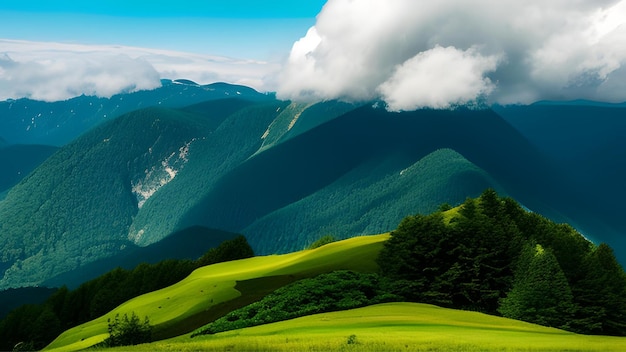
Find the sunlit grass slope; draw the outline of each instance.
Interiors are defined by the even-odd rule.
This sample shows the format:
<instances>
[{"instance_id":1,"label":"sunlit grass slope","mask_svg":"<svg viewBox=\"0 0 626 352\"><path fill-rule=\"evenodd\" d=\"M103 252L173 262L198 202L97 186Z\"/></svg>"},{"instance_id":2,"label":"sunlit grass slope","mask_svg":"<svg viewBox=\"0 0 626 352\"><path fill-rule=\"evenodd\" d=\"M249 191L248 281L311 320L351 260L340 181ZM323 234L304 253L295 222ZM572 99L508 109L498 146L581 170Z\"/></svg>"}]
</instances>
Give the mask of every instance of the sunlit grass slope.
<instances>
[{"instance_id":1,"label":"sunlit grass slope","mask_svg":"<svg viewBox=\"0 0 626 352\"><path fill-rule=\"evenodd\" d=\"M563 351L623 351L626 347L626 338L578 335L560 330L479 313L442 308L431 305L411 303L389 303L346 311L313 315L282 322L194 338L186 336L149 344L122 348L131 351L334 351Z\"/></svg>"},{"instance_id":2,"label":"sunlit grass slope","mask_svg":"<svg viewBox=\"0 0 626 352\"><path fill-rule=\"evenodd\" d=\"M288 254L258 257L212 265L198 269L181 282L161 290L140 296L125 303L104 316L66 331L48 346L45 350L79 350L95 345L108 337L106 320L116 315L134 312L141 317L148 316L157 336L175 336L174 332L183 334L203 325L206 321L194 326L194 321L203 315L208 315L234 299L240 298L242 293L235 288L238 282L255 280L255 285L245 285L244 294L252 296L271 286L276 289L276 281L286 283L300 278L341 269L361 271L373 271L378 269L375 259L388 235L358 237L329 244L313 250L306 250ZM180 330L181 325L186 329Z\"/></svg>"}]
</instances>

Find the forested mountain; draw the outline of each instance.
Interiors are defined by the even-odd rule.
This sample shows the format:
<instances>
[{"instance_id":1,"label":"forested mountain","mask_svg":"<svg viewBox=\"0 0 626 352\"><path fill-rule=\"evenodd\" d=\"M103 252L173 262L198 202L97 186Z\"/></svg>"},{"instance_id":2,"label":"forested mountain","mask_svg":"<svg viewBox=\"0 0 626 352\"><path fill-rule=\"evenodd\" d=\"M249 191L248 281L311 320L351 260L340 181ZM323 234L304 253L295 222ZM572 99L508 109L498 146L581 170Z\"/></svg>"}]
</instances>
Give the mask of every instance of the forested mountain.
<instances>
[{"instance_id":1,"label":"forested mountain","mask_svg":"<svg viewBox=\"0 0 626 352\"><path fill-rule=\"evenodd\" d=\"M7 143L14 144L40 144L60 146L67 144L86 131L100 124L131 111L152 106L179 108L209 100L231 97L240 97L252 100L263 100L272 98L248 87L218 83L206 85L199 85L189 80L161 80L162 87L152 90L118 94L108 98L100 98L93 96L81 96L64 101L52 102L46 102L23 99L0 102L0 130Z\"/></svg>"},{"instance_id":2,"label":"forested mountain","mask_svg":"<svg viewBox=\"0 0 626 352\"><path fill-rule=\"evenodd\" d=\"M8 193L0 204L1 288L41 284L55 277L70 277L95 261L115 266L108 258L115 258L126 249L154 244L183 229L198 226L245 234L260 255L302 249L322 235L331 234L339 238L390 231L409 213L434 211L440 203L456 204L491 187L520 201L525 207L558 221L570 222L594 239L612 243L621 262L625 254L617 244L624 238L614 236L620 207L612 200L599 208L595 202L605 199L595 191L620 186L610 171L596 170L602 186L588 183L589 191L580 192L581 178L546 143L539 143L543 135L517 120L535 113L536 107L520 108L432 110L392 113L375 103L357 105L331 101L314 104L288 103L243 87L220 84L199 87L191 82L169 82L153 93L157 98L169 93L171 103L204 98L202 102L175 109L156 107L137 110L98 125L56 152ZM569 109L557 106L546 112L544 118L559 120ZM588 116L605 107L591 107L582 115ZM136 92L127 97L150 96L150 92ZM626 150L618 144L612 157ZM608 167L610 157L598 160Z\"/></svg>"},{"instance_id":3,"label":"forested mountain","mask_svg":"<svg viewBox=\"0 0 626 352\"><path fill-rule=\"evenodd\" d=\"M504 119L517 129L535 146L550 158L563 171L571 185L566 191L577 196L580 201L569 204L563 203L562 208L569 207L570 219L571 223L581 230L593 241L605 241L611 243L622 263L626 263L626 224L622 221L626 196L626 187L622 187L626 175L626 138L626 104L602 104L585 101L577 101L569 103L555 103L543 102L527 106L512 106L496 110Z\"/></svg>"},{"instance_id":4,"label":"forested mountain","mask_svg":"<svg viewBox=\"0 0 626 352\"><path fill-rule=\"evenodd\" d=\"M2 146L0 140L0 165L2 165L2 171L0 171L0 199L3 199L6 191L16 184L33 170L58 149L57 147L40 145L16 145Z\"/></svg>"}]
</instances>

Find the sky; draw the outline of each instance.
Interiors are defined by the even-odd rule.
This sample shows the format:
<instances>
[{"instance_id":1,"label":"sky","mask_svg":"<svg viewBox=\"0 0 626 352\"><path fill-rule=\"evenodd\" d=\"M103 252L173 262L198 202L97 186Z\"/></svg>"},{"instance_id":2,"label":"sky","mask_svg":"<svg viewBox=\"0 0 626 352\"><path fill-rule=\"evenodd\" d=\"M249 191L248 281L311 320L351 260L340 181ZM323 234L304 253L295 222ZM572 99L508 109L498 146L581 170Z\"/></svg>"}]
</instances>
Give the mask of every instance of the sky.
<instances>
[{"instance_id":1,"label":"sky","mask_svg":"<svg viewBox=\"0 0 626 352\"><path fill-rule=\"evenodd\" d=\"M303 101L338 99L349 101L383 100L394 111L424 108L449 108L460 105L501 104L526 104L541 100L562 100L585 99L610 102L626 102L626 0L437 0L219 1L119 1L66 1L23 0L0 4L0 99L27 97L48 101L64 99L81 94L107 96L123 91L154 88L159 85L159 78L187 78L204 84L219 81L248 85L260 91L276 91L279 98Z\"/></svg>"}]
</instances>

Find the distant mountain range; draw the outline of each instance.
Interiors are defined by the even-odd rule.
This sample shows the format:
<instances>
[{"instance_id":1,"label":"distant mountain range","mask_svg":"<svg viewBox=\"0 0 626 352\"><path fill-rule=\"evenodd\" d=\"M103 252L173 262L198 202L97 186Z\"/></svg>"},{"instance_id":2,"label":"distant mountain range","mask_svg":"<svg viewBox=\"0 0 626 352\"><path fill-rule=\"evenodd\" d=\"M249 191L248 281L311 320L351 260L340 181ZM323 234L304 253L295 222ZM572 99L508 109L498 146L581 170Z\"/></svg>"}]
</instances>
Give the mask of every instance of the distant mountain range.
<instances>
[{"instance_id":1,"label":"distant mountain range","mask_svg":"<svg viewBox=\"0 0 626 352\"><path fill-rule=\"evenodd\" d=\"M84 96L60 103L45 103L23 100L0 103L0 130L6 142L0 153L13 170L28 159L31 172L21 180L5 181L8 192L0 204L0 288L38 285L65 280L75 283L82 267L95 273L116 266L115 260L132 248L158 243L176 232L196 226L244 234L258 254L281 253L301 249L327 233L342 238L390 231L408 214L433 212L441 203L457 204L491 187L520 201L528 208L558 221L569 221L594 241L610 243L621 263L626 263L626 226L621 220L624 187L626 143L620 137L626 133L622 106L599 106L591 104L539 104L521 107L497 107L492 110L424 110L400 113L387 112L379 103L350 104L333 101L310 104L289 103L245 87L220 84L202 86L184 80L166 81L161 89L115 96L108 100ZM56 145L39 150L33 158L18 157L15 143ZM55 112L32 120L13 111L51 111ZM10 172L3 170L0 176L8 180ZM165 250L158 255L167 258Z\"/></svg>"},{"instance_id":2,"label":"distant mountain range","mask_svg":"<svg viewBox=\"0 0 626 352\"><path fill-rule=\"evenodd\" d=\"M144 91L114 95L110 98L100 98L93 96L81 96L64 101L52 102L45 102L28 99L9 100L0 103L0 136L7 144L38 144L60 146L67 144L86 131L102 123L134 110L154 106L177 108L183 107L209 100L231 97L238 97L256 101L258 100L271 99L271 97L257 92L249 87L219 83L207 85L200 85L188 80L161 80L162 86L154 90Z\"/></svg>"}]
</instances>

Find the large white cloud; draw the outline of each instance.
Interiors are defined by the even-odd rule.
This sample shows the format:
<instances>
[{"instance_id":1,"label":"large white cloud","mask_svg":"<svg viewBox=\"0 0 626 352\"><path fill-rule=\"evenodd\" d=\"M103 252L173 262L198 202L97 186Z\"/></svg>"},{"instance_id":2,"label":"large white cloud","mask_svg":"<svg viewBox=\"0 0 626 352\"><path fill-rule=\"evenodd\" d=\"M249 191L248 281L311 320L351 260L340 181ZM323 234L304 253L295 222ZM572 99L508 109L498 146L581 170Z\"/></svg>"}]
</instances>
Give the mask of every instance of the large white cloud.
<instances>
[{"instance_id":1,"label":"large white cloud","mask_svg":"<svg viewBox=\"0 0 626 352\"><path fill-rule=\"evenodd\" d=\"M288 60L278 80L278 97L297 100L343 99L348 100L384 99L392 109L403 110L426 106L442 108L479 100L491 103L528 103L543 99L589 99L607 101L626 101L626 0L525 0L440 0L436 1L414 0L329 0L317 18L315 26L299 41L294 44Z\"/></svg>"},{"instance_id":2,"label":"large white cloud","mask_svg":"<svg viewBox=\"0 0 626 352\"><path fill-rule=\"evenodd\" d=\"M38 100L51 101L62 100L83 94L107 97L121 92L157 88L160 84L160 78L184 78L193 80L199 83L210 83L218 81L247 85L260 90L265 90L265 79L278 69L277 65L264 62L238 60L222 57L161 50L116 46L34 42L9 40L0 40L0 100L27 97Z\"/></svg>"}]
</instances>

